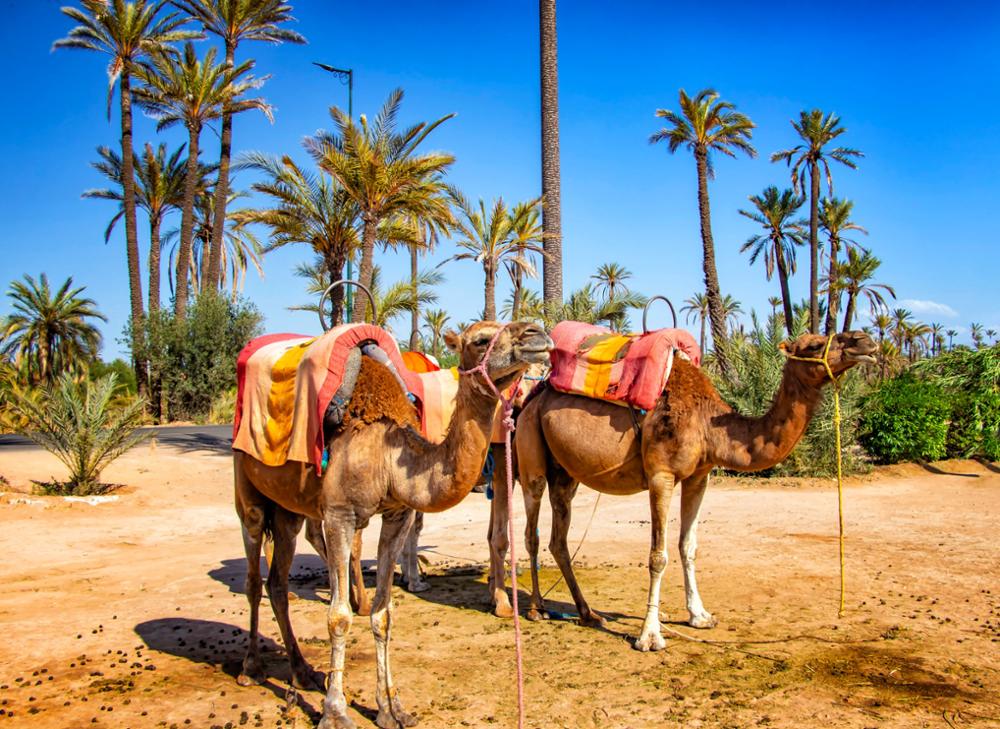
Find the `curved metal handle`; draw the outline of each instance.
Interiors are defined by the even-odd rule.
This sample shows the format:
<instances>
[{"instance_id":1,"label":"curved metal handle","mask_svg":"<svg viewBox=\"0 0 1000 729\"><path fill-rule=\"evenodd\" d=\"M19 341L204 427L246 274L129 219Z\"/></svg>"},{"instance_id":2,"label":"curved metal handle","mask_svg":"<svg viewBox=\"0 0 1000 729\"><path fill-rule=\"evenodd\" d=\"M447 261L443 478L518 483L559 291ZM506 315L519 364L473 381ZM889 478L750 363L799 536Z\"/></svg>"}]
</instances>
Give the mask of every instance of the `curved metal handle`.
<instances>
[{"instance_id":1,"label":"curved metal handle","mask_svg":"<svg viewBox=\"0 0 1000 729\"><path fill-rule=\"evenodd\" d=\"M366 287L357 281L349 279L341 279L332 283L323 293L320 298L318 309L318 314L320 322L324 332L330 329L324 317L323 308L325 302L335 287L342 286L351 285L361 290L367 295L371 307L373 322L376 318L376 306L374 298L370 290Z\"/></svg>"},{"instance_id":2,"label":"curved metal handle","mask_svg":"<svg viewBox=\"0 0 1000 729\"><path fill-rule=\"evenodd\" d=\"M668 298L662 295L658 295L650 298L647 302L643 309L642 323L643 329L643 334L648 333L647 320L648 311L652 303L657 300L661 300L667 303L667 304L670 309L673 321L673 328L677 328L677 319L675 310L673 305Z\"/></svg>"}]
</instances>

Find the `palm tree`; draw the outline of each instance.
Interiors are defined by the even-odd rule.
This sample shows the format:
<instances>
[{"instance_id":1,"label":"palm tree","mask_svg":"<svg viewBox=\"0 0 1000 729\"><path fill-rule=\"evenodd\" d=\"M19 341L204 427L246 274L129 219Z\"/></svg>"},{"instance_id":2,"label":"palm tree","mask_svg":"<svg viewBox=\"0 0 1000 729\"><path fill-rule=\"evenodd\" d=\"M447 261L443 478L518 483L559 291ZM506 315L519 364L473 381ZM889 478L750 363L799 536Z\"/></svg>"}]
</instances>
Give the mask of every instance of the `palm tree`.
<instances>
[{"instance_id":1,"label":"palm tree","mask_svg":"<svg viewBox=\"0 0 1000 729\"><path fill-rule=\"evenodd\" d=\"M441 153L416 154L416 149L435 128L455 115L450 114L431 123L421 122L400 133L396 131L398 113L404 92L397 88L390 95L371 125L363 114L357 123L335 105L330 111L336 132L321 132L305 141L307 148L321 168L336 179L359 207L363 225L359 279L362 285L370 285L374 261L374 251L379 225L384 220L405 215L415 216L423 220L448 220L451 216L441 176L454 161L453 155ZM366 307L360 305L353 313L354 322L364 321Z\"/></svg>"},{"instance_id":2,"label":"palm tree","mask_svg":"<svg viewBox=\"0 0 1000 729\"><path fill-rule=\"evenodd\" d=\"M418 303L411 311L411 327L408 345L411 350L419 350L420 340L420 296L421 274L418 267L420 252L430 252L436 246L440 235L446 235L454 225L454 219L449 215L436 218L424 219L411 214L402 216L398 224L393 225L394 229L401 229L402 234L399 242L405 245L408 251L410 263L410 282ZM384 241L388 245L392 245L392 241Z\"/></svg>"},{"instance_id":3,"label":"palm tree","mask_svg":"<svg viewBox=\"0 0 1000 729\"><path fill-rule=\"evenodd\" d=\"M827 291L828 295L825 329L827 335L835 333L840 302L840 289L836 286L838 255L842 244L851 247L859 247L857 243L843 234L849 231L857 231L867 235L867 230L850 220L851 213L854 205L853 201L834 198L823 198L820 207L819 219L820 227L828 234L829 248L828 277Z\"/></svg>"},{"instance_id":4,"label":"palm tree","mask_svg":"<svg viewBox=\"0 0 1000 729\"><path fill-rule=\"evenodd\" d=\"M231 214L239 227L257 223L269 228L269 242L264 248L265 254L290 244L307 244L323 261L325 287L340 278L346 261L361 245L361 209L340 183L321 172L313 174L302 169L288 155L280 159L259 153L249 153L242 156L236 167L263 173L264 179L251 185L251 189L271 200L271 206L240 209ZM340 323L344 290L340 286L332 292L333 322Z\"/></svg>"},{"instance_id":5,"label":"palm tree","mask_svg":"<svg viewBox=\"0 0 1000 729\"><path fill-rule=\"evenodd\" d=\"M80 49L99 52L110 57L107 111L109 120L115 82L119 87L121 124L121 153L127 265L129 280L133 366L136 372L140 394L144 392L145 382L136 358L141 350L142 322L144 317L137 232L133 145L131 80L138 67L152 57L175 52L169 44L184 39L200 37L199 33L180 29L188 21L182 14L174 12L161 15L167 0L81 0L81 8L63 7L61 12L78 24L63 38L54 42L53 48Z\"/></svg>"},{"instance_id":6,"label":"palm tree","mask_svg":"<svg viewBox=\"0 0 1000 729\"><path fill-rule=\"evenodd\" d=\"M517 203L510 210L512 243L519 250L519 257L529 262L530 266L526 267L516 264L512 260L508 260L505 265L513 286L512 295L512 305L509 315L512 320L519 320L521 315L524 276L535 277L537 273L531 255L534 244L541 244L543 251L543 274L544 272L544 261L549 254L543 241L545 240L544 225L540 223L542 199L538 199ZM561 265L559 272L561 282Z\"/></svg>"},{"instance_id":7,"label":"palm tree","mask_svg":"<svg viewBox=\"0 0 1000 729\"><path fill-rule=\"evenodd\" d=\"M108 321L97 309L94 300L80 296L86 287L71 288L73 284L71 276L53 293L46 274L42 273L38 280L26 274L23 281L12 281L7 293L13 311L7 317L0 335L4 356L13 357L15 364L26 372L29 382L51 385L62 372L78 369L97 356L101 341L101 336L92 320Z\"/></svg>"},{"instance_id":8,"label":"palm tree","mask_svg":"<svg viewBox=\"0 0 1000 729\"><path fill-rule=\"evenodd\" d=\"M244 40L264 41L275 44L286 42L301 44L307 41L297 32L279 27L284 23L295 21L291 14L292 6L280 0L256 0L252 3L229 0L174 0L174 4L181 8L203 25L204 30L222 38L225 50L225 64L228 69L235 68L235 53L240 42ZM220 283L224 228L229 191L229 174L232 143L232 109L224 102L222 112L220 160L218 167L218 177L214 189L213 225L208 273L212 285L217 287Z\"/></svg>"},{"instance_id":9,"label":"palm tree","mask_svg":"<svg viewBox=\"0 0 1000 729\"><path fill-rule=\"evenodd\" d=\"M697 293L685 300L684 305L681 309L682 313L686 313L686 321L690 322L693 318L699 320L700 326L700 335L699 342L702 353L705 353L706 339L706 321L709 316L709 306L707 294L702 293Z\"/></svg>"},{"instance_id":10,"label":"palm tree","mask_svg":"<svg viewBox=\"0 0 1000 729\"><path fill-rule=\"evenodd\" d=\"M485 277L484 300L484 320L496 319L495 289L497 272L503 264L515 267L528 276L534 275L534 268L528 254L533 253L543 254L543 249L538 244L516 239L514 232L514 217L501 198L496 199L489 209L481 198L476 208L457 190L452 188L451 193L460 218L456 224L457 246L465 251L454 255L449 260L473 260L481 263Z\"/></svg>"},{"instance_id":11,"label":"palm tree","mask_svg":"<svg viewBox=\"0 0 1000 729\"><path fill-rule=\"evenodd\" d=\"M906 349L911 363L915 362L923 351L928 348L927 337L930 332L930 327L921 322L915 322L902 327L902 338L906 345Z\"/></svg>"},{"instance_id":12,"label":"palm tree","mask_svg":"<svg viewBox=\"0 0 1000 729\"><path fill-rule=\"evenodd\" d=\"M514 290L509 293L499 314L506 319L524 321L534 321L540 323L544 323L546 319L546 310L542 299L538 292L531 289L522 289L518 301L518 315L514 317Z\"/></svg>"},{"instance_id":13,"label":"palm tree","mask_svg":"<svg viewBox=\"0 0 1000 729\"><path fill-rule=\"evenodd\" d=\"M741 307L741 303L730 295L726 294L723 299L723 310L726 322L734 327L739 321L739 315L745 313Z\"/></svg>"},{"instance_id":14,"label":"palm tree","mask_svg":"<svg viewBox=\"0 0 1000 729\"><path fill-rule=\"evenodd\" d=\"M810 178L810 210L809 233L810 255L810 332L819 333L818 274L819 265L818 246L820 184L820 168L825 172L829 194L833 194L832 177L829 166L829 160L834 160L852 169L856 169L855 159L865 156L859 151L851 148L839 147L824 151L825 146L847 130L840 126L840 119L832 113L826 115L818 108L808 112L802 111L798 122L793 120L791 124L804 143L787 150L776 152L771 157L772 162L785 161L790 168L793 187L797 193L803 194L807 173Z\"/></svg>"},{"instance_id":15,"label":"palm tree","mask_svg":"<svg viewBox=\"0 0 1000 729\"><path fill-rule=\"evenodd\" d=\"M986 329L986 336L991 339L993 344L997 343L996 342L997 332L995 329Z\"/></svg>"},{"instance_id":16,"label":"palm tree","mask_svg":"<svg viewBox=\"0 0 1000 729\"><path fill-rule=\"evenodd\" d=\"M768 298L768 303L772 309L772 315L775 315L777 313L778 307L782 305L782 298L772 296Z\"/></svg>"},{"instance_id":17,"label":"palm tree","mask_svg":"<svg viewBox=\"0 0 1000 729\"><path fill-rule=\"evenodd\" d=\"M176 278L175 315L182 319L186 314L188 296L187 263L191 257L194 223L194 206L199 176L198 162L200 134L205 122L221 117L224 107L234 114L257 109L273 122L271 108L262 98L243 95L262 86L264 79L256 79L248 74L254 64L250 60L232 68L216 62L216 49L210 48L202 61L198 59L193 44L186 43L182 57L179 61L168 56L156 57L154 66L142 70L139 76L148 85L136 92L137 100L158 122L158 131L181 122L188 129L188 168L185 183Z\"/></svg>"},{"instance_id":18,"label":"palm tree","mask_svg":"<svg viewBox=\"0 0 1000 729\"><path fill-rule=\"evenodd\" d=\"M748 197L755 207L755 212L739 210L740 214L761 225L765 232L751 237L741 247L741 252L751 251L750 262L751 266L762 254L768 281L777 269L787 333L792 336L793 318L792 303L789 291L789 275L796 272L796 257L795 246L805 244L801 221L792 219L804 202L804 198L798 196L789 188L779 193L777 186L768 186L762 194Z\"/></svg>"},{"instance_id":19,"label":"palm tree","mask_svg":"<svg viewBox=\"0 0 1000 729\"><path fill-rule=\"evenodd\" d=\"M698 200L703 248L703 265L715 355L724 376L728 374L729 366L726 354L726 329L715 259L707 181L714 178L713 152L718 152L734 158L738 150L752 157L756 157L756 150L750 143L754 124L747 116L736 111L733 104L719 100L719 94L711 89L704 89L691 99L682 89L679 93L680 114L664 109L657 110L655 115L666 120L669 126L651 135L650 143L666 141L671 154L684 145L695 155L698 184Z\"/></svg>"},{"instance_id":20,"label":"palm tree","mask_svg":"<svg viewBox=\"0 0 1000 729\"><path fill-rule=\"evenodd\" d=\"M262 257L265 251L263 246L249 227L237 224L233 211L228 213L222 247L220 284L223 289L229 285L231 298L236 301L243 287L248 268L252 265L259 277L263 278ZM209 281L209 265L211 238L214 222L214 195L211 187L203 187L196 194L194 212L195 218L191 252L188 268L190 288L197 295L209 291L217 292L219 288L213 288ZM168 271L176 270L179 251L179 230L174 229L163 238L171 247L169 257ZM247 197L247 193L230 191L228 205L232 204L234 200ZM171 290L176 290L174 276L170 275Z\"/></svg>"},{"instance_id":21,"label":"palm tree","mask_svg":"<svg viewBox=\"0 0 1000 729\"><path fill-rule=\"evenodd\" d=\"M850 247L847 251L847 261L836 263L834 286L840 291L846 292L848 296L842 332L850 331L858 298L863 295L869 300L870 310L874 313L887 309L887 303L882 291L895 298L894 287L884 284L870 282L882 262L868 251L860 251ZM882 339L886 327L879 326L876 322Z\"/></svg>"},{"instance_id":22,"label":"palm tree","mask_svg":"<svg viewBox=\"0 0 1000 729\"><path fill-rule=\"evenodd\" d=\"M439 357L441 352L440 346L449 317L446 311L442 309L424 311L424 316L425 326L429 331L431 338L431 352L435 357Z\"/></svg>"},{"instance_id":23,"label":"palm tree","mask_svg":"<svg viewBox=\"0 0 1000 729\"><path fill-rule=\"evenodd\" d=\"M878 337L880 342L884 340L886 332L889 330L892 324L892 320L884 307L873 317L873 323L878 332ZM849 321L845 319L845 331L849 331Z\"/></svg>"},{"instance_id":24,"label":"palm tree","mask_svg":"<svg viewBox=\"0 0 1000 729\"><path fill-rule=\"evenodd\" d=\"M934 357L940 353L942 344L942 336L944 332L944 326L938 323L932 323L930 326L930 334L932 338L931 343L931 352Z\"/></svg>"},{"instance_id":25,"label":"palm tree","mask_svg":"<svg viewBox=\"0 0 1000 729\"><path fill-rule=\"evenodd\" d=\"M983 345L984 341L983 338L983 324L973 322L970 326L970 335L976 349L980 349Z\"/></svg>"},{"instance_id":26,"label":"palm tree","mask_svg":"<svg viewBox=\"0 0 1000 729\"><path fill-rule=\"evenodd\" d=\"M957 330L953 329L949 329L945 332L948 337L948 347L950 351L953 347L953 341L954 337L958 334Z\"/></svg>"},{"instance_id":27,"label":"palm tree","mask_svg":"<svg viewBox=\"0 0 1000 729\"><path fill-rule=\"evenodd\" d=\"M597 291L603 291L609 301L614 300L618 292L628 293L630 289L625 282L633 277L633 273L617 262L600 264L595 274L589 277L597 282Z\"/></svg>"},{"instance_id":28,"label":"palm tree","mask_svg":"<svg viewBox=\"0 0 1000 729\"><path fill-rule=\"evenodd\" d=\"M158 311L160 303L161 225L166 215L182 207L187 160L180 157L184 150L184 144L168 156L166 144L161 143L154 152L152 146L147 142L142 158L134 154L136 204L147 213L150 229L149 268L149 293L148 310L151 315ZM112 200L120 203L119 210L111 220L105 232L105 243L109 240L116 225L124 216L124 204L122 186L123 165L119 153L104 146L98 148L99 161L92 163L93 167L104 174L117 187L102 189L91 189L84 192L83 197ZM200 165L202 179L198 187L204 186L206 177L213 171L211 167Z\"/></svg>"},{"instance_id":29,"label":"palm tree","mask_svg":"<svg viewBox=\"0 0 1000 729\"><path fill-rule=\"evenodd\" d=\"M543 297L546 306L556 307L562 304L563 296L562 265L561 205L560 154L558 94L558 66L556 12L556 0L539 0L540 37L541 132L543 217L545 254L543 261Z\"/></svg>"},{"instance_id":30,"label":"palm tree","mask_svg":"<svg viewBox=\"0 0 1000 729\"><path fill-rule=\"evenodd\" d=\"M891 313L892 325L890 332L893 341L897 348L902 351L905 338L905 331L908 326L913 325L912 312L902 308L897 308Z\"/></svg>"}]
</instances>

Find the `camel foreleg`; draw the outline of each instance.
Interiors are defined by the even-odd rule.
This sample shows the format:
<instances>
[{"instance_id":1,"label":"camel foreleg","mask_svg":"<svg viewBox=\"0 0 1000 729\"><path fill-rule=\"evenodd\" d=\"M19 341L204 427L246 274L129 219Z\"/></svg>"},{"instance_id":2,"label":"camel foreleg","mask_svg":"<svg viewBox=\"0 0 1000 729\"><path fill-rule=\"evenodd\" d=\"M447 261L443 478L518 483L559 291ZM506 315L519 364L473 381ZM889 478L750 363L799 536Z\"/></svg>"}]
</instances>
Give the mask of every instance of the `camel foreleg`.
<instances>
[{"instance_id":1,"label":"camel foreleg","mask_svg":"<svg viewBox=\"0 0 1000 729\"><path fill-rule=\"evenodd\" d=\"M371 616L371 622L376 648L377 677L376 698L379 710L375 723L382 729L397 729L416 725L417 719L402 709L392 678L389 657L389 644L391 633L393 608L391 594L395 566L413 524L414 512L410 508L382 513L382 526L378 546L377 583Z\"/></svg>"},{"instance_id":2,"label":"camel foreleg","mask_svg":"<svg viewBox=\"0 0 1000 729\"><path fill-rule=\"evenodd\" d=\"M490 502L490 523L487 537L490 551L489 589L494 613L497 617L508 618L513 616L513 611L505 583L505 564L506 554L509 547L508 528L508 497L506 487L507 472L506 467L506 458L503 446L493 446L493 454L495 466L493 477L493 498Z\"/></svg>"},{"instance_id":3,"label":"camel foreleg","mask_svg":"<svg viewBox=\"0 0 1000 729\"><path fill-rule=\"evenodd\" d=\"M697 529L701 504L707 487L709 475L707 472L683 480L681 492L681 520L679 548L685 580L686 605L689 612L689 625L696 628L705 629L716 627L717 619L705 609L698 590L695 573L695 562L697 547Z\"/></svg>"},{"instance_id":4,"label":"camel foreleg","mask_svg":"<svg viewBox=\"0 0 1000 729\"><path fill-rule=\"evenodd\" d=\"M669 506L674 480L672 475L663 472L655 474L650 480L649 491L651 518L651 546L649 556L649 570L650 582L648 594L646 616L640 635L634 643L634 648L643 652L661 650L666 646L660 625L659 609L661 581L667 564L667 554L666 531Z\"/></svg>"},{"instance_id":5,"label":"camel foreleg","mask_svg":"<svg viewBox=\"0 0 1000 729\"><path fill-rule=\"evenodd\" d=\"M331 595L327 620L331 646L331 669L326 695L323 702L323 717L317 729L355 729L355 724L348 715L343 680L347 639L353 619L353 612L350 605L350 584L349 567L351 560L351 546L356 530L355 514L350 508L339 510L327 510L323 522Z\"/></svg>"}]
</instances>

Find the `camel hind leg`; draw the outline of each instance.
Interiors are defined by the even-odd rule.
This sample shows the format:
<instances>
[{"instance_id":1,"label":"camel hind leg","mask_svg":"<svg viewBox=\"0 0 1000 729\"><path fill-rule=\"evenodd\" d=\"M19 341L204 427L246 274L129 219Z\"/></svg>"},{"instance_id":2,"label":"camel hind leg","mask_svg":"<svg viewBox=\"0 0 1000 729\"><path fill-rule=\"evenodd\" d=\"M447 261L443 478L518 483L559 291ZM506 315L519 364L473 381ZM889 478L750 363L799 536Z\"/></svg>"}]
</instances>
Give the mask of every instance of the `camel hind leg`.
<instances>
[{"instance_id":1,"label":"camel hind leg","mask_svg":"<svg viewBox=\"0 0 1000 729\"><path fill-rule=\"evenodd\" d=\"M288 605L288 578L295 552L295 543L302 526L303 517L275 505L273 523L274 556L267 580L268 595L286 650L292 674L292 684L298 688L323 690L323 676L311 668L302 655L291 626Z\"/></svg>"},{"instance_id":2,"label":"camel hind leg","mask_svg":"<svg viewBox=\"0 0 1000 729\"><path fill-rule=\"evenodd\" d=\"M505 586L505 564L506 554L509 547L508 522L508 496L506 488L507 471L506 466L506 454L502 445L493 445L491 448L494 460L493 485L493 498L490 502L490 519L487 537L490 551L489 587L494 616L508 618L513 617L513 609Z\"/></svg>"},{"instance_id":3,"label":"camel hind leg","mask_svg":"<svg viewBox=\"0 0 1000 729\"><path fill-rule=\"evenodd\" d=\"M539 397L527 404L518 418L514 440L517 470L525 506L525 544L528 555L532 586L532 592L526 617L531 620L541 620L547 616L539 584L538 567L539 538L538 523L541 503L548 481L550 455L546 446L540 420ZM495 579L499 580L494 586L495 600L501 593L506 601L503 566L501 559ZM500 539L495 530L492 539ZM504 544L508 541L504 533Z\"/></svg>"},{"instance_id":4,"label":"camel hind leg","mask_svg":"<svg viewBox=\"0 0 1000 729\"><path fill-rule=\"evenodd\" d=\"M255 489L243 472L242 465L242 454L236 453L234 457L235 492L236 510L241 522L243 540L247 563L247 572L245 584L245 593L248 601L250 614L247 652L237 682L245 686L261 682L266 678L259 648L259 610L262 591L260 560L266 529L269 525L269 513L274 506Z\"/></svg>"},{"instance_id":5,"label":"camel hind leg","mask_svg":"<svg viewBox=\"0 0 1000 729\"><path fill-rule=\"evenodd\" d=\"M418 593L430 589L430 584L423 579L419 565L418 552L419 538L423 528L424 514L421 512L417 512L412 526L405 541L401 557L403 582L409 592Z\"/></svg>"}]
</instances>

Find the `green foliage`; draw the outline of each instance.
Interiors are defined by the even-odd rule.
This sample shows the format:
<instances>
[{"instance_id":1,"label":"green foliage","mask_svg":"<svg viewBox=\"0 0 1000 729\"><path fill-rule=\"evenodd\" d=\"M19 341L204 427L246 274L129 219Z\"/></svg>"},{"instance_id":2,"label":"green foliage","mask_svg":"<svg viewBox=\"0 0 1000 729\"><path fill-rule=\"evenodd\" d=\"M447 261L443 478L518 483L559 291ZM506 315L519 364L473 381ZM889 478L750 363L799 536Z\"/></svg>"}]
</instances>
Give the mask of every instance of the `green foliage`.
<instances>
[{"instance_id":1,"label":"green foliage","mask_svg":"<svg viewBox=\"0 0 1000 729\"><path fill-rule=\"evenodd\" d=\"M975 350L959 348L919 362L913 368L914 372L939 386L950 397L952 408L947 444L947 455L954 457L984 456L993 460L1000 460L1000 344Z\"/></svg>"},{"instance_id":2,"label":"green foliage","mask_svg":"<svg viewBox=\"0 0 1000 729\"><path fill-rule=\"evenodd\" d=\"M190 420L201 421L208 418L214 402L221 394L232 387L236 376L236 357L249 340L261 333L262 316L255 306L244 300L234 302L220 295L207 293L200 295L183 320L179 320L171 313L162 311L147 320L145 360L149 362L150 370L162 384L162 396L169 420Z\"/></svg>"},{"instance_id":3,"label":"green foliage","mask_svg":"<svg viewBox=\"0 0 1000 729\"><path fill-rule=\"evenodd\" d=\"M96 361L91 364L89 370L89 376L91 380L98 380L110 374L114 374L116 378L116 394L136 395L137 389L135 374L130 364L117 357L113 362Z\"/></svg>"},{"instance_id":4,"label":"green foliage","mask_svg":"<svg viewBox=\"0 0 1000 729\"><path fill-rule=\"evenodd\" d=\"M133 398L121 405L113 403L117 382L114 373L95 380L84 379L80 382L65 374L36 398L15 392L10 405L24 420L21 432L57 457L69 469L69 480L55 489L51 486L46 490L78 495L97 493L108 488L99 481L104 467L145 438L134 429L142 423L144 402Z\"/></svg>"},{"instance_id":5,"label":"green foliage","mask_svg":"<svg viewBox=\"0 0 1000 729\"><path fill-rule=\"evenodd\" d=\"M237 387L233 387L220 393L213 401L208 414L207 421L212 424L232 424L235 419L237 392Z\"/></svg>"},{"instance_id":6,"label":"green foliage","mask_svg":"<svg viewBox=\"0 0 1000 729\"><path fill-rule=\"evenodd\" d=\"M876 461L883 463L895 463L906 460L935 460L945 457L951 407L946 392L935 382L920 379L908 372L900 376L880 383L863 401L859 430L860 442Z\"/></svg>"}]
</instances>

